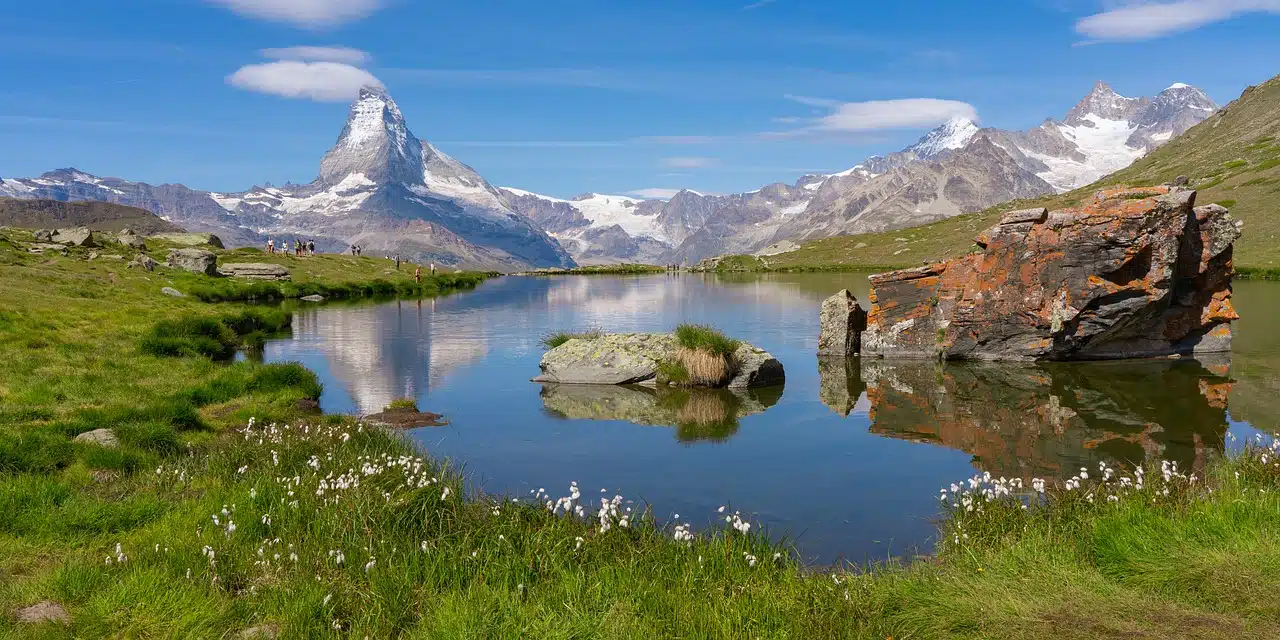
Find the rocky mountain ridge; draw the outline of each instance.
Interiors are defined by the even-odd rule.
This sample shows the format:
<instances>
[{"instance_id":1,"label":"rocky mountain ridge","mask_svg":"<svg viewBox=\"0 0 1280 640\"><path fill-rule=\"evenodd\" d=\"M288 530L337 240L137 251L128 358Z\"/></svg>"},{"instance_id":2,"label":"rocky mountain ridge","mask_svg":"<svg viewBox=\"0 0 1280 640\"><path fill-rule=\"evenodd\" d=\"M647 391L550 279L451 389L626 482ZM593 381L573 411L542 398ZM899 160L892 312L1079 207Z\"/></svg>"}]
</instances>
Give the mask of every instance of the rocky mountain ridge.
<instances>
[{"instance_id":1,"label":"rocky mountain ridge","mask_svg":"<svg viewBox=\"0 0 1280 640\"><path fill-rule=\"evenodd\" d=\"M353 104L341 135L321 161L318 179L307 185L257 186L240 193L207 192L180 185L154 185L115 178L102 178L72 168L48 172L35 179L0 179L0 195L23 199L98 200L143 208L190 230L216 233L230 246L260 245L270 238L312 240L323 251L344 251L354 243L373 253L391 253L448 266L485 269L574 266L572 258L533 221L508 209L503 195L473 170L411 134L395 101L381 88L364 88Z\"/></svg>"}]
</instances>

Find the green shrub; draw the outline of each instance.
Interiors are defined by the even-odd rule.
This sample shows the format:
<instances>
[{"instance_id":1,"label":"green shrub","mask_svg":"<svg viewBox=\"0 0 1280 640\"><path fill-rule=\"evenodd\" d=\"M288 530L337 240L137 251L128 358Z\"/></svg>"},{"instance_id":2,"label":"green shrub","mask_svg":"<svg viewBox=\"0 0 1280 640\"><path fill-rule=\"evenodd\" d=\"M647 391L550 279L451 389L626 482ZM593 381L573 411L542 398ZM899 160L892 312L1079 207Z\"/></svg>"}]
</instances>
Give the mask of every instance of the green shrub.
<instances>
[{"instance_id":1,"label":"green shrub","mask_svg":"<svg viewBox=\"0 0 1280 640\"><path fill-rule=\"evenodd\" d=\"M417 405L415 400L411 398L397 398L390 402L385 408L385 410L405 409L409 409L414 411L418 411Z\"/></svg>"},{"instance_id":2,"label":"green shrub","mask_svg":"<svg viewBox=\"0 0 1280 640\"><path fill-rule=\"evenodd\" d=\"M675 333L677 342L680 346L688 349L703 350L717 355L730 356L740 347L740 341L728 338L718 330L706 325L682 324L677 327Z\"/></svg>"}]
</instances>

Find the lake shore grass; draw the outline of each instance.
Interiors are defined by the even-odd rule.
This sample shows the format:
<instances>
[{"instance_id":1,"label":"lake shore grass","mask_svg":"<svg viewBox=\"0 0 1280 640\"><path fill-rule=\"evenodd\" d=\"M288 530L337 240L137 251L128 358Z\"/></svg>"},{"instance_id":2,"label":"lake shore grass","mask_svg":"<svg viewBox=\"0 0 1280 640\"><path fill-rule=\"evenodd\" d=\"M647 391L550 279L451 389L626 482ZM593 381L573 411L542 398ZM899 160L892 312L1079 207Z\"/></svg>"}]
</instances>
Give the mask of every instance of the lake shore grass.
<instances>
[{"instance_id":1,"label":"lake shore grass","mask_svg":"<svg viewBox=\"0 0 1280 640\"><path fill-rule=\"evenodd\" d=\"M365 428L350 416L318 415L314 403L321 390L315 376L298 364L220 363L197 350L148 350L141 345L160 323L193 315L219 319L214 340L223 345L270 326L269 320L241 321L246 306L164 296L160 287L191 288L199 276L125 270L122 262L30 254L0 230L0 434L0 637L236 637L247 631L282 637L659 637L920 638L1273 637L1280 615L1274 596L1280 580L1280 470L1272 448L1254 443L1193 481L1178 471L1151 467L1138 488L1131 473L1089 469L1077 486L1022 487L980 477L939 495L944 513L937 550L912 562L818 568L803 566L785 541L775 542L735 508L660 520L625 497L577 486L512 498L472 493L457 465L418 450L399 435ZM17 612L44 600L67 608L70 625L20 623ZM121 442L112 449L72 438L103 427L115 429ZM376 262L362 274L384 275Z\"/></svg>"}]
</instances>

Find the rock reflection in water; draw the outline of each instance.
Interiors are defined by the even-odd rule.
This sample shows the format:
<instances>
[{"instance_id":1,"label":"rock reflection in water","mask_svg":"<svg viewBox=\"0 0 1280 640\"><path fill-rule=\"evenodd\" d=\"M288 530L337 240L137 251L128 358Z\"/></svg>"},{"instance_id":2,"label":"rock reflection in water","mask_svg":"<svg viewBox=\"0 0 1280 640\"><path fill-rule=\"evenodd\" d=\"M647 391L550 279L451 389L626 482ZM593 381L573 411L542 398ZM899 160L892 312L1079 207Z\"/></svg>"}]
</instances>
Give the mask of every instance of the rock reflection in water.
<instances>
[{"instance_id":1,"label":"rock reflection in water","mask_svg":"<svg viewBox=\"0 0 1280 640\"><path fill-rule=\"evenodd\" d=\"M844 357L818 356L819 378L819 397L821 402L837 414L846 417L853 413L867 413L869 406L865 396L866 386L862 379L860 358L854 357Z\"/></svg>"},{"instance_id":2,"label":"rock reflection in water","mask_svg":"<svg viewBox=\"0 0 1280 640\"><path fill-rule=\"evenodd\" d=\"M581 419L625 421L642 425L675 427L677 440L687 443L703 441L723 442L736 433L741 419L750 415L761 413L778 402L784 390L782 386L748 390L696 389L636 386L545 384L540 393L545 412L550 416L562 419Z\"/></svg>"},{"instance_id":3,"label":"rock reflection in water","mask_svg":"<svg viewBox=\"0 0 1280 640\"><path fill-rule=\"evenodd\" d=\"M1070 477L1082 467L1094 469L1100 461L1128 465L1144 461L1172 460L1185 470L1201 473L1207 460L1221 453L1228 426L1226 407L1232 381L1226 377L1227 364L1184 359L1176 360L1019 365L984 363L951 363L862 359L859 377L857 360L820 363L822 402L843 413L865 384L872 434L938 444L971 454L977 467L1000 477Z\"/></svg>"}]
</instances>

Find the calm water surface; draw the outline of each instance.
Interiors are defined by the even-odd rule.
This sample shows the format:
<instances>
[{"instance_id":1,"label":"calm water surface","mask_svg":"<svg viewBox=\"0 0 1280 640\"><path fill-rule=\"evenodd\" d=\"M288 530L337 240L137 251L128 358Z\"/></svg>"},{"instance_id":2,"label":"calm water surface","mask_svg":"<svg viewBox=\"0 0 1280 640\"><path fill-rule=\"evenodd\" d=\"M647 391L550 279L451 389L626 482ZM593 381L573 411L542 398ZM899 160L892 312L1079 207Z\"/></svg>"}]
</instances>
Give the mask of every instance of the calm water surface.
<instances>
[{"instance_id":1,"label":"calm water surface","mask_svg":"<svg viewBox=\"0 0 1280 640\"><path fill-rule=\"evenodd\" d=\"M1273 322L1280 317L1280 285L1254 281L1237 283L1236 354L1217 362L1173 361L1046 365L966 365L817 359L817 311L823 298L846 286L865 301L866 274L798 274L794 275L498 278L471 292L432 300L303 307L297 312L292 338L268 343L267 360L300 361L318 374L326 387L320 403L326 412L373 413L397 397L414 397L422 409L445 414L452 424L411 433L427 452L461 462L479 489L520 496L541 487L558 496L575 479L588 497L602 487L653 507L659 518L678 514L704 527L721 504L742 511L775 535L788 535L811 562L864 561L931 549L939 488L981 470L1009 477L1066 477L1087 465L1167 457L1193 469L1221 454L1226 435L1275 430L1280 397L1280 343ZM543 387L528 380L538 372L542 336L556 330L668 331L681 322L708 323L772 352L786 367L785 387L741 394L672 392L610 387Z\"/></svg>"}]
</instances>

